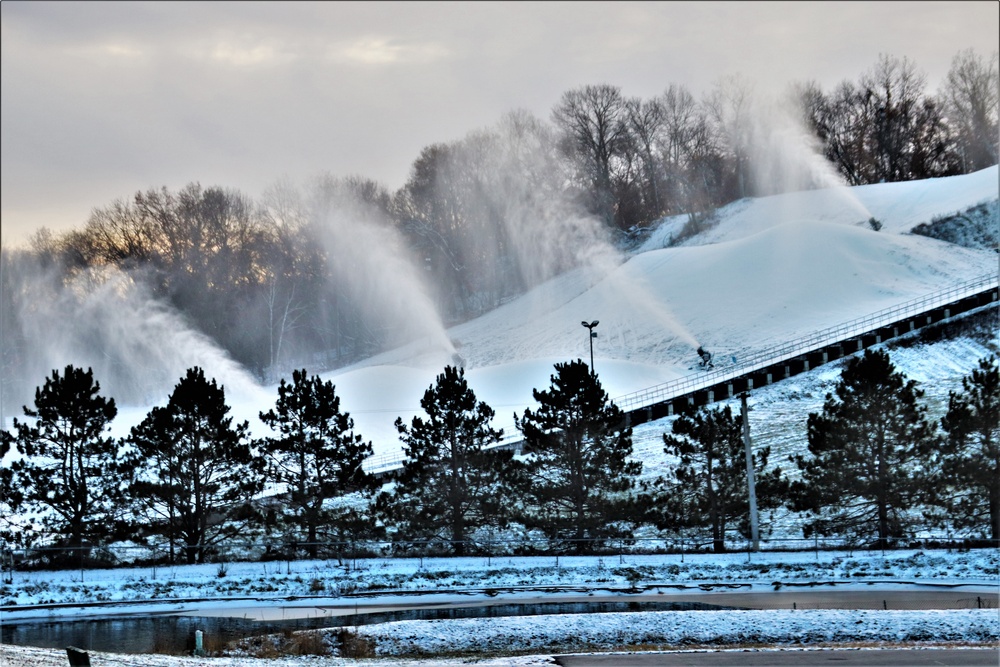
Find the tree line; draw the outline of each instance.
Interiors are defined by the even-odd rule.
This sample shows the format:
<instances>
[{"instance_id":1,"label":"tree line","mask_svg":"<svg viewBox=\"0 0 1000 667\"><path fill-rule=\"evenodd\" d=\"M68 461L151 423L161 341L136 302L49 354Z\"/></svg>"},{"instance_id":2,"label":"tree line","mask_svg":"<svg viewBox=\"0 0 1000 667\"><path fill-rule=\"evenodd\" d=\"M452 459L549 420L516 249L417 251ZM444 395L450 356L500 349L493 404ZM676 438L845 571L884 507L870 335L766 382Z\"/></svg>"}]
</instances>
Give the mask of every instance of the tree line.
<instances>
[{"instance_id":1,"label":"tree line","mask_svg":"<svg viewBox=\"0 0 1000 667\"><path fill-rule=\"evenodd\" d=\"M742 197L826 184L808 177L809 165L776 163L774 143L801 124L804 138L848 184L857 185L968 173L998 163L997 53L986 58L968 49L957 54L940 92L927 92L926 78L911 60L883 55L867 72L828 91L811 82L796 84L781 105L788 117L762 107L751 82L737 75L721 80L700 97L676 83L650 99L627 97L617 85L585 85L563 93L546 121L522 110L509 113L494 125L455 141L426 146L414 160L408 181L395 192L368 177L322 175L302 186L278 182L256 200L235 189L191 183L177 190L155 187L95 208L83 227L58 235L40 229L25 251L4 250L0 275L3 397L15 407L29 399L34 377L56 364L32 366L32 331L25 323L39 302L79 302L84 294L108 288L119 271L157 302L167 304L257 377L271 382L301 365L330 369L401 342L409 323L371 312L373 272L356 240L363 228L373 230L361 246L393 243L419 273L442 320L448 325L476 316L579 262L595 238L621 240L665 216L687 215L691 233L704 224L715 208ZM93 356L113 358L113 351L101 348Z\"/></svg>"},{"instance_id":2,"label":"tree line","mask_svg":"<svg viewBox=\"0 0 1000 667\"><path fill-rule=\"evenodd\" d=\"M259 414L274 435L252 440L247 422L233 423L222 387L196 367L188 370L162 407L154 407L128 436L115 440L106 434L118 411L113 399L103 397L92 371L71 366L51 373L20 420L1 433L0 456L15 450L10 467L0 468L1 537L9 544L39 543L76 548L126 541L164 545L169 562L205 562L227 541L254 535L318 555L323 544L382 541L403 552L414 543L459 555L478 552L496 536L526 543L542 540L560 552L584 553L611 541L630 540L644 525L672 535L711 533L713 550L724 552L729 531L749 535L748 473L740 420L727 405L680 414L662 437L667 471L651 478L632 454L632 431L585 361L557 363L548 388L532 392L538 407L516 416L515 426L523 440L520 452L497 447L504 434L490 425L495 411L475 396L461 368L446 366L420 400L423 415L395 423L406 456L401 469L389 480L378 480L362 468L373 447L356 430L332 383L300 369L280 383L274 408ZM803 515L804 536L821 535L885 546L934 527L993 541L1000 539L1000 368L995 357L984 358L951 396L947 412L938 424L929 420L918 385L896 369L885 351L871 350L850 359L820 412L808 415L807 450L789 457L787 471L770 460L770 447L757 447L752 456L758 506L764 510L786 507Z\"/></svg>"}]
</instances>

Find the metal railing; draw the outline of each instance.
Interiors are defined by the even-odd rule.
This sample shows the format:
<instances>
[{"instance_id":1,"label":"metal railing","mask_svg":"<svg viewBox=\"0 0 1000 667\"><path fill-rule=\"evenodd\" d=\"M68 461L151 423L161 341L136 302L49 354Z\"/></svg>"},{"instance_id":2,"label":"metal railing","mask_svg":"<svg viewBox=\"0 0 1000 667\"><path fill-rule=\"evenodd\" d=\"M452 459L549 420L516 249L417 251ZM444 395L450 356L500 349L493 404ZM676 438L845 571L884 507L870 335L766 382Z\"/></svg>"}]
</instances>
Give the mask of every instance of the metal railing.
<instances>
[{"instance_id":1,"label":"metal railing","mask_svg":"<svg viewBox=\"0 0 1000 667\"><path fill-rule=\"evenodd\" d=\"M498 537L460 541L441 539L361 539L337 542L324 541L312 542L277 538L264 541L232 541L219 543L207 548L205 562L220 565L219 578L226 576L225 565L234 563L271 562L293 562L319 560L427 558L451 558L456 553L464 553L466 558L649 555L709 555L715 553L711 534L691 534L686 536L582 538L527 536L512 538ZM88 570L124 567L160 567L167 564L180 565L185 563L183 545L150 544L73 547L40 546L2 550L0 561L0 584L4 573L43 570ZM825 553L889 553L893 551L919 550L965 551L971 549L998 550L1000 546L998 540L965 538L926 534L920 537L879 541L874 535L864 539L856 537L767 538L760 540L758 550L753 549L752 541L728 530L724 542L724 553L737 554L770 553L814 554L816 558Z\"/></svg>"},{"instance_id":2,"label":"metal railing","mask_svg":"<svg viewBox=\"0 0 1000 667\"><path fill-rule=\"evenodd\" d=\"M362 464L364 471L373 475L378 475L400 469L407 457L397 453L384 453L368 457ZM510 427L504 427L504 435L500 442L486 449L510 449L523 439L511 423Z\"/></svg>"},{"instance_id":3,"label":"metal railing","mask_svg":"<svg viewBox=\"0 0 1000 667\"><path fill-rule=\"evenodd\" d=\"M625 411L665 401L747 375L844 341L850 340L913 316L926 313L998 286L998 274L987 274L961 284L902 303L835 326L829 327L797 339L755 351L723 369L691 374L668 382L614 398L615 405Z\"/></svg>"}]
</instances>

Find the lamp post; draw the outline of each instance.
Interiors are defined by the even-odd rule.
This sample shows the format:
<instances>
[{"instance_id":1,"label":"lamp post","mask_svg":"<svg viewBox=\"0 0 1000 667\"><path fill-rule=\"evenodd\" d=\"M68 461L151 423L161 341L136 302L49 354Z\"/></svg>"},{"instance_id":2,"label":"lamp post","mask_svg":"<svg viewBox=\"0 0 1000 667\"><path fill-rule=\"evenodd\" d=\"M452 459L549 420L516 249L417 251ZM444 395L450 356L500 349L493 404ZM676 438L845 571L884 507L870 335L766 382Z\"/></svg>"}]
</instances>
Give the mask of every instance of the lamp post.
<instances>
[{"instance_id":1,"label":"lamp post","mask_svg":"<svg viewBox=\"0 0 1000 667\"><path fill-rule=\"evenodd\" d=\"M593 344L593 339L597 337L597 335L593 330L599 323L598 319L588 323L585 321L581 322L582 326L589 330L590 350L590 368L592 374L594 371Z\"/></svg>"}]
</instances>

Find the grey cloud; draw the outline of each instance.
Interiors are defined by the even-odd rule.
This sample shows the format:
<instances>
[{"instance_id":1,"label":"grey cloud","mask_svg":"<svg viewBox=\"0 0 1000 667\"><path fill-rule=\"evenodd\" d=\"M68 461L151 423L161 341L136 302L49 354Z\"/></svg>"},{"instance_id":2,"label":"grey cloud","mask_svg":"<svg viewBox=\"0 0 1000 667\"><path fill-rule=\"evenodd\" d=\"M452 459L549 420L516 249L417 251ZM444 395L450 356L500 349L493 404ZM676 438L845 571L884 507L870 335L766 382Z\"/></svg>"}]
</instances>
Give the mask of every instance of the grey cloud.
<instances>
[{"instance_id":1,"label":"grey cloud","mask_svg":"<svg viewBox=\"0 0 1000 667\"><path fill-rule=\"evenodd\" d=\"M51 218L50 227L82 224L91 208L154 185L177 187L193 180L245 189L249 194L285 175L297 178L321 172L362 174L399 188L422 146L458 139L499 119L506 111L522 107L546 119L563 91L589 83L618 84L627 95L651 96L678 82L699 95L721 76L741 72L766 88L811 78L828 87L861 74L883 52L912 58L936 86L957 51L970 46L986 51L997 48L998 4L982 2L539 2L376 2L6 2L0 3L2 18L2 182L5 237L27 236L8 231L37 225L47 210L77 211L76 215Z\"/></svg>"}]
</instances>

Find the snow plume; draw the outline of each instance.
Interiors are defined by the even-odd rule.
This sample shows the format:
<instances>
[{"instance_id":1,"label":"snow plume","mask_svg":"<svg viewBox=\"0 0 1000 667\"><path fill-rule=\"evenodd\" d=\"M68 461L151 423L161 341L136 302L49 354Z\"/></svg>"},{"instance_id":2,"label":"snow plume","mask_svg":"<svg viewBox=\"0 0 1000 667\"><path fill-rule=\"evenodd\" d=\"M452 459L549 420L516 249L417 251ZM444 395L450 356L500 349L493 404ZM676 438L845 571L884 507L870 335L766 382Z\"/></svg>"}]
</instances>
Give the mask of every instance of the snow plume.
<instances>
[{"instance_id":1,"label":"snow plume","mask_svg":"<svg viewBox=\"0 0 1000 667\"><path fill-rule=\"evenodd\" d=\"M442 353L450 364L456 348L448 336L424 278L398 229L391 224L388 217L374 205L360 201L342 181L321 182L312 205L312 229L325 251L333 285L334 298L352 304L345 312L358 320L348 324L356 330L363 329L388 348L414 343L424 353Z\"/></svg>"},{"instance_id":2,"label":"snow plume","mask_svg":"<svg viewBox=\"0 0 1000 667\"><path fill-rule=\"evenodd\" d=\"M488 273L497 283L483 288L501 294L513 285L527 291L571 269L579 270L584 278L579 287L584 290L605 280L611 289L611 299L628 301L636 310L651 313L661 321L664 331L697 348L697 342L675 318L666 304L652 297L648 286L628 272L618 270L627 258L614 246L607 226L586 211L565 187L570 178L565 163L557 153L557 142L549 127L525 111L508 113L494 128L474 133L447 148L447 161L437 185L439 196L457 202L473 229L464 238L463 256L476 258L477 266L492 267ZM563 303L539 302L539 297L556 295L552 290L528 294L538 314L548 313ZM599 312L583 315L587 319L602 317Z\"/></svg>"},{"instance_id":3,"label":"snow plume","mask_svg":"<svg viewBox=\"0 0 1000 667\"><path fill-rule=\"evenodd\" d=\"M82 271L65 281L46 271L21 265L19 274L8 281L14 321L7 331L23 338L25 354L16 372L20 377L3 379L12 388L6 412L21 406L56 368L61 372L66 365L92 369L103 395L113 397L119 404L145 406L165 402L174 386L189 368L199 366L236 400L257 400L260 390L252 376L207 337L191 328L173 308L152 297L142 281L115 268L93 268Z\"/></svg>"},{"instance_id":4,"label":"snow plume","mask_svg":"<svg viewBox=\"0 0 1000 667\"><path fill-rule=\"evenodd\" d=\"M551 137L539 136L543 130L524 114L510 114L501 123L499 131L507 146L504 183L516 182L522 191L506 194L507 214L503 219L505 229L516 251L521 271L531 285L550 279L569 264L583 266L593 281L606 280L610 288L609 298L615 302L623 302L634 312L641 312L656 319L667 338L673 337L695 348L699 343L676 318L667 304L655 297L645 280L622 267L627 258L612 244L607 228L593 216L583 214L575 202L558 189L566 180L555 154L542 150L543 145L554 146ZM561 258L563 264L550 262L549 257ZM517 174L531 173L531 178L516 178ZM534 187L541 183L548 184L541 191ZM615 303L614 312L622 311ZM534 167L526 171L525 166Z\"/></svg>"},{"instance_id":5,"label":"snow plume","mask_svg":"<svg viewBox=\"0 0 1000 667\"><path fill-rule=\"evenodd\" d=\"M835 189L841 196L842 206L855 212L860 223L866 221L872 216L851 191L842 177L823 155L819 141L808 128L793 93L782 99L765 99L755 94L753 83L738 74L720 80L708 98L708 109L717 129L725 139L737 160L737 175L742 184L744 196L759 197L813 189Z\"/></svg>"},{"instance_id":6,"label":"snow plume","mask_svg":"<svg viewBox=\"0 0 1000 667\"><path fill-rule=\"evenodd\" d=\"M692 351L700 347L700 343L688 329L680 323L669 305L655 295L656 291L641 274L629 271L618 271L610 275L608 279L616 298L627 304L627 311L639 313L654 320L663 336L663 340L656 347L666 348L678 343L689 346ZM627 349L629 345L626 335L625 344Z\"/></svg>"},{"instance_id":7,"label":"snow plume","mask_svg":"<svg viewBox=\"0 0 1000 667\"><path fill-rule=\"evenodd\" d=\"M760 196L815 189L830 189L838 194L842 207L854 211L860 223L868 221L872 215L853 193L843 178L823 155L817 138L807 130L799 116L791 112L788 106L772 102L761 105L757 113L751 156L752 177L756 194Z\"/></svg>"},{"instance_id":8,"label":"snow plume","mask_svg":"<svg viewBox=\"0 0 1000 667\"><path fill-rule=\"evenodd\" d=\"M623 261L611 244L607 229L594 217L588 214L565 193L563 185L566 181L565 164L555 152L556 144L547 127L524 111L506 115L493 132L492 196L490 207L498 211L499 232L509 245L521 277L526 287L533 287L572 267L586 266L604 275Z\"/></svg>"},{"instance_id":9,"label":"snow plume","mask_svg":"<svg viewBox=\"0 0 1000 667\"><path fill-rule=\"evenodd\" d=\"M433 224L442 225L447 218L456 222L452 239L455 254L467 265L476 265L475 288L482 294L497 294L502 298L536 286L571 268L591 267L603 274L621 262L608 240L607 229L566 194L565 185L569 176L556 151L556 141L549 128L527 112L511 112L494 127L471 133L462 140L439 148L433 168L433 191L425 197Z\"/></svg>"}]
</instances>

